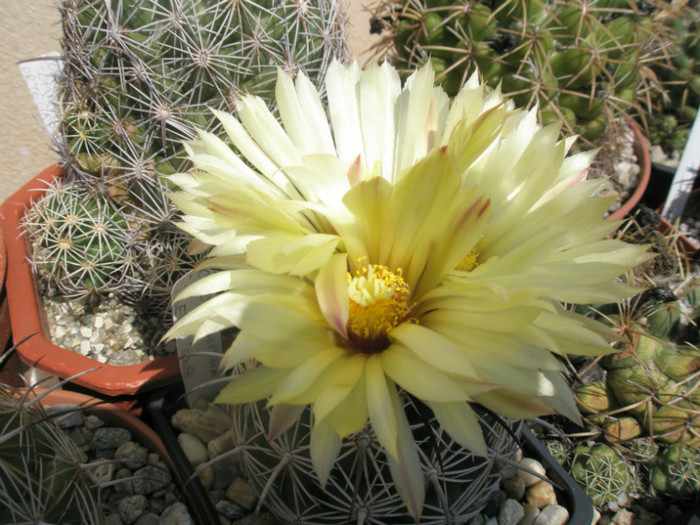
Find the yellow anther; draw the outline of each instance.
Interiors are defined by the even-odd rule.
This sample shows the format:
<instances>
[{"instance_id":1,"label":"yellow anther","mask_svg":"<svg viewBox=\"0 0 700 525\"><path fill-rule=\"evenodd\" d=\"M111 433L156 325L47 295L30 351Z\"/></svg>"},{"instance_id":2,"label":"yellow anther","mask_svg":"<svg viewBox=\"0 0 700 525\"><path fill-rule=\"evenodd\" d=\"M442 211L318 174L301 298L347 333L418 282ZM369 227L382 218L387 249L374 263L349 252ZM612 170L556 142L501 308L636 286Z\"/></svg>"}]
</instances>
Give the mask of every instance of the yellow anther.
<instances>
[{"instance_id":1,"label":"yellow anther","mask_svg":"<svg viewBox=\"0 0 700 525\"><path fill-rule=\"evenodd\" d=\"M387 335L389 331L405 320L411 309L409 302L410 296L410 288L403 278L401 270L397 269L396 274L383 265L369 265L357 270L354 276L348 273L349 313L347 328L350 341L357 351L368 353L380 351L388 345Z\"/></svg>"}]
</instances>

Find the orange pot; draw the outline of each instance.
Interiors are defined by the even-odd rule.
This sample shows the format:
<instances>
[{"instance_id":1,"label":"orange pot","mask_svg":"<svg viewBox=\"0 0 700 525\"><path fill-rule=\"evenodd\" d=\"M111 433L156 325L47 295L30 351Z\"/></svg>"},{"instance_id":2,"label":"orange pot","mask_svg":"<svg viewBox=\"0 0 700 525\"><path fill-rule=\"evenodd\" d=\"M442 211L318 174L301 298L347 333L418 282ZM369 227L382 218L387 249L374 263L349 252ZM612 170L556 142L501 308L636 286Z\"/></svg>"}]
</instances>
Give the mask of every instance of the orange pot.
<instances>
[{"instance_id":1,"label":"orange pot","mask_svg":"<svg viewBox=\"0 0 700 525\"><path fill-rule=\"evenodd\" d=\"M638 184L635 190L626 202L623 203L621 207L607 217L609 220L620 220L625 218L640 201L649 183L651 172L651 163L649 150L641 129L635 121L629 121L634 135L633 150L638 162L640 168Z\"/></svg>"},{"instance_id":2,"label":"orange pot","mask_svg":"<svg viewBox=\"0 0 700 525\"><path fill-rule=\"evenodd\" d=\"M9 308L5 290L6 264L6 249L2 233L0 230L0 356L6 348L11 335L10 319L9 314Z\"/></svg>"},{"instance_id":3,"label":"orange pot","mask_svg":"<svg viewBox=\"0 0 700 525\"><path fill-rule=\"evenodd\" d=\"M178 358L175 354L143 363L126 366L115 366L99 362L51 343L44 312L32 269L28 260L31 254L31 246L21 233L20 220L28 207L45 193L47 184L56 179L64 176L64 171L55 164L43 171L4 202L0 209L0 224L7 248L7 269L6 290L14 344L27 340L18 345L16 351L23 362L60 378L67 378L85 370L96 369L77 378L73 382L94 391L108 396L131 395L178 382L181 378Z\"/></svg>"}]
</instances>

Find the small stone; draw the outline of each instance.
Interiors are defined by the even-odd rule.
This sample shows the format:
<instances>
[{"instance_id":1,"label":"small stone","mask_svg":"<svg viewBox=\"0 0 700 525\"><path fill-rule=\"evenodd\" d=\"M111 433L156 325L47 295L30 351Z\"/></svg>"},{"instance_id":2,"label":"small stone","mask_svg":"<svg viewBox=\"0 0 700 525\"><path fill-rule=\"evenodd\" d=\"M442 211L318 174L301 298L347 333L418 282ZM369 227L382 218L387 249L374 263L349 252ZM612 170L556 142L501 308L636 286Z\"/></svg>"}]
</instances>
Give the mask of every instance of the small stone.
<instances>
[{"instance_id":1,"label":"small stone","mask_svg":"<svg viewBox=\"0 0 700 525\"><path fill-rule=\"evenodd\" d=\"M91 343L88 341L82 341L80 344L80 348L79 350L81 355L85 356L89 356L92 350Z\"/></svg>"},{"instance_id":2,"label":"small stone","mask_svg":"<svg viewBox=\"0 0 700 525\"><path fill-rule=\"evenodd\" d=\"M92 414L86 416L86 418L84 423L84 427L90 430L94 430L98 428L102 427L106 424L99 417Z\"/></svg>"},{"instance_id":3,"label":"small stone","mask_svg":"<svg viewBox=\"0 0 700 525\"><path fill-rule=\"evenodd\" d=\"M595 508L593 510L593 517L591 525L597 525L601 517L601 513Z\"/></svg>"},{"instance_id":4,"label":"small stone","mask_svg":"<svg viewBox=\"0 0 700 525\"><path fill-rule=\"evenodd\" d=\"M500 508L507 498L505 491L501 490L495 490L491 495L488 500L486 505L483 510L484 514L489 517L498 515Z\"/></svg>"},{"instance_id":5,"label":"small stone","mask_svg":"<svg viewBox=\"0 0 700 525\"><path fill-rule=\"evenodd\" d=\"M483 514L478 514L472 518L468 523L468 525L485 525L486 519Z\"/></svg>"},{"instance_id":6,"label":"small stone","mask_svg":"<svg viewBox=\"0 0 700 525\"><path fill-rule=\"evenodd\" d=\"M81 326L79 330L80 335L86 338L90 338L92 335L92 330L90 327L86 326Z\"/></svg>"},{"instance_id":7,"label":"small stone","mask_svg":"<svg viewBox=\"0 0 700 525\"><path fill-rule=\"evenodd\" d=\"M71 404L58 404L46 409L48 415L50 415L57 423L60 428L65 429L82 426L87 418L84 413L77 405Z\"/></svg>"},{"instance_id":8,"label":"small stone","mask_svg":"<svg viewBox=\"0 0 700 525\"><path fill-rule=\"evenodd\" d=\"M527 489L526 496L528 502L537 508L541 509L548 505L553 505L557 504L557 501L553 486L549 483L545 481L539 481L539 482L531 486Z\"/></svg>"},{"instance_id":9,"label":"small stone","mask_svg":"<svg viewBox=\"0 0 700 525\"><path fill-rule=\"evenodd\" d=\"M91 445L95 450L112 449L117 449L124 443L133 439L131 433L128 429L116 427L102 427L95 430L95 431Z\"/></svg>"},{"instance_id":10,"label":"small stone","mask_svg":"<svg viewBox=\"0 0 700 525\"><path fill-rule=\"evenodd\" d=\"M147 499L142 495L136 495L132 496L129 496L120 500L117 505L117 511L123 523L127 525L133 524L144 512L148 505Z\"/></svg>"},{"instance_id":11,"label":"small stone","mask_svg":"<svg viewBox=\"0 0 700 525\"><path fill-rule=\"evenodd\" d=\"M192 430L197 420L202 416L203 412L202 410L194 409L180 409L171 417L171 423L173 427L182 432L193 433Z\"/></svg>"},{"instance_id":12,"label":"small stone","mask_svg":"<svg viewBox=\"0 0 700 525\"><path fill-rule=\"evenodd\" d=\"M52 335L57 339L61 339L65 336L66 332L65 328L61 326L56 326L54 331Z\"/></svg>"},{"instance_id":13,"label":"small stone","mask_svg":"<svg viewBox=\"0 0 700 525\"><path fill-rule=\"evenodd\" d=\"M203 488L208 491L212 489L214 485L214 481L215 477L213 469L210 465L208 467L198 472L198 477Z\"/></svg>"},{"instance_id":14,"label":"small stone","mask_svg":"<svg viewBox=\"0 0 700 525\"><path fill-rule=\"evenodd\" d=\"M516 476L504 479L502 482L502 488L506 493L508 497L513 499L518 500L522 499L525 493L526 488L525 481L520 477L516 475Z\"/></svg>"},{"instance_id":15,"label":"small stone","mask_svg":"<svg viewBox=\"0 0 700 525\"><path fill-rule=\"evenodd\" d=\"M92 476L94 477L97 484L105 484L109 483L113 479L115 472L115 464L110 462L101 464L91 470Z\"/></svg>"},{"instance_id":16,"label":"small stone","mask_svg":"<svg viewBox=\"0 0 700 525\"><path fill-rule=\"evenodd\" d=\"M182 432L177 436L177 440L190 463L194 468L206 462L208 458L207 449L200 439L190 433Z\"/></svg>"},{"instance_id":17,"label":"small stone","mask_svg":"<svg viewBox=\"0 0 700 525\"><path fill-rule=\"evenodd\" d=\"M127 441L118 447L114 454L114 458L121 461L127 468L134 470L142 467L146 465L148 460L148 450L141 445L132 441Z\"/></svg>"},{"instance_id":18,"label":"small stone","mask_svg":"<svg viewBox=\"0 0 700 525\"><path fill-rule=\"evenodd\" d=\"M152 512L147 513L142 515L135 521L134 525L160 525L161 521L160 517L156 513Z\"/></svg>"},{"instance_id":19,"label":"small stone","mask_svg":"<svg viewBox=\"0 0 700 525\"><path fill-rule=\"evenodd\" d=\"M161 515L161 523L169 525L196 525L194 521L190 515L186 505L181 502L176 502L166 508Z\"/></svg>"},{"instance_id":20,"label":"small stone","mask_svg":"<svg viewBox=\"0 0 700 525\"><path fill-rule=\"evenodd\" d=\"M114 476L114 480L119 481L119 482L114 484L113 486L116 493L123 497L126 496L134 495L133 486L133 475L132 471L127 468L120 468Z\"/></svg>"},{"instance_id":21,"label":"small stone","mask_svg":"<svg viewBox=\"0 0 700 525\"><path fill-rule=\"evenodd\" d=\"M215 510L230 520L236 520L241 518L247 514L242 507L231 501L227 499L222 499L215 504Z\"/></svg>"},{"instance_id":22,"label":"small stone","mask_svg":"<svg viewBox=\"0 0 700 525\"><path fill-rule=\"evenodd\" d=\"M612 517L612 523L615 525L632 525L635 517L633 513L626 509L621 509Z\"/></svg>"},{"instance_id":23,"label":"small stone","mask_svg":"<svg viewBox=\"0 0 700 525\"><path fill-rule=\"evenodd\" d=\"M498 516L498 525L517 525L524 515L524 511L522 506L516 499L507 499L501 507Z\"/></svg>"},{"instance_id":24,"label":"small stone","mask_svg":"<svg viewBox=\"0 0 700 525\"><path fill-rule=\"evenodd\" d=\"M566 524L569 518L569 513L566 508L559 505L548 505L541 510L535 521L535 525L562 525Z\"/></svg>"},{"instance_id":25,"label":"small stone","mask_svg":"<svg viewBox=\"0 0 700 525\"><path fill-rule=\"evenodd\" d=\"M226 497L228 498L242 507L248 510L255 508L257 501L257 496L249 482L242 478L236 478L226 491Z\"/></svg>"},{"instance_id":26,"label":"small stone","mask_svg":"<svg viewBox=\"0 0 700 525\"><path fill-rule=\"evenodd\" d=\"M523 458L520 463L520 466L525 468L542 476L546 476L546 471L543 465L538 460L531 458ZM517 474L520 477L524 480L526 487L529 487L541 481L541 478L538 477L523 469L518 469Z\"/></svg>"},{"instance_id":27,"label":"small stone","mask_svg":"<svg viewBox=\"0 0 700 525\"><path fill-rule=\"evenodd\" d=\"M491 517L486 521L484 525L498 525L498 519L495 517Z\"/></svg>"},{"instance_id":28,"label":"small stone","mask_svg":"<svg viewBox=\"0 0 700 525\"><path fill-rule=\"evenodd\" d=\"M93 322L95 328L102 328L105 324L105 318L101 316L95 316L94 320L94 324Z\"/></svg>"},{"instance_id":29,"label":"small stone","mask_svg":"<svg viewBox=\"0 0 700 525\"><path fill-rule=\"evenodd\" d=\"M540 512L538 508L528 503L523 504L524 515L518 525L534 525L536 519Z\"/></svg>"},{"instance_id":30,"label":"small stone","mask_svg":"<svg viewBox=\"0 0 700 525\"><path fill-rule=\"evenodd\" d=\"M213 405L208 407L194 423L189 432L198 437L202 442L207 443L220 436L230 430L232 425L231 418L221 409Z\"/></svg>"},{"instance_id":31,"label":"small stone","mask_svg":"<svg viewBox=\"0 0 700 525\"><path fill-rule=\"evenodd\" d=\"M111 514L107 514L104 518L103 525L123 525L123 523L121 517L116 513L109 513Z\"/></svg>"},{"instance_id":32,"label":"small stone","mask_svg":"<svg viewBox=\"0 0 700 525\"><path fill-rule=\"evenodd\" d=\"M213 459L233 449L234 448L234 444L231 430L230 430L211 440L207 444L207 451L209 459Z\"/></svg>"},{"instance_id":33,"label":"small stone","mask_svg":"<svg viewBox=\"0 0 700 525\"><path fill-rule=\"evenodd\" d=\"M166 487L172 482L172 477L166 465L163 464L159 465L149 465L134 472L133 486L135 494L150 494Z\"/></svg>"}]
</instances>

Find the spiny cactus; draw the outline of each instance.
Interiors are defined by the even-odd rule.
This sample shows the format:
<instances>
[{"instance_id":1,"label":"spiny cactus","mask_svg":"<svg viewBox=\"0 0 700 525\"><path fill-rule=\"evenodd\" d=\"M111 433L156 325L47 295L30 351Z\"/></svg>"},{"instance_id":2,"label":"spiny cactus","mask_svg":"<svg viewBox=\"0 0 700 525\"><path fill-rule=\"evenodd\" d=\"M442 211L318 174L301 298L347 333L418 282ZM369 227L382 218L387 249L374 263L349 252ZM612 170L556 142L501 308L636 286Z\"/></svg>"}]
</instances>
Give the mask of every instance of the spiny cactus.
<instances>
[{"instance_id":1,"label":"spiny cactus","mask_svg":"<svg viewBox=\"0 0 700 525\"><path fill-rule=\"evenodd\" d=\"M78 182L63 184L58 180L48 188L46 197L37 202L22 218L22 223L34 247L32 263L36 272L45 271L51 278L51 283L66 296L71 297L100 293L106 290L121 290L125 284L123 279L129 272L129 264L134 258L133 250L135 233L131 230L127 216L109 200L100 199Z\"/></svg>"},{"instance_id":2,"label":"spiny cactus","mask_svg":"<svg viewBox=\"0 0 700 525\"><path fill-rule=\"evenodd\" d=\"M498 86L521 106L539 104L539 117L544 124L564 118L567 135L574 132L593 142L603 144L619 134L614 117L634 109L650 108L650 93L660 86L649 64L663 62L665 41L671 27L663 21L681 17L675 6L663 1L637 2L630 0L591 0L584 2L564 0L501 0L495 1L387 0L376 15L388 25L391 35L387 42L401 65L409 69L429 59L440 74L438 78L448 93L454 94L477 67L488 84L494 88Z\"/></svg>"},{"instance_id":3,"label":"spiny cactus","mask_svg":"<svg viewBox=\"0 0 700 525\"><path fill-rule=\"evenodd\" d=\"M651 485L657 491L675 497L692 497L697 495L700 490L700 457L694 450L675 445L670 447L654 461L650 476Z\"/></svg>"},{"instance_id":4,"label":"spiny cactus","mask_svg":"<svg viewBox=\"0 0 700 525\"><path fill-rule=\"evenodd\" d=\"M278 67L294 73L300 70L320 85L331 59L347 60L344 14L340 0L236 1L220 0L62 0L60 7L62 17L64 68L59 80L62 116L57 147L69 177L82 181L81 191L88 187L107 203L100 206L111 211L115 206L129 217L131 266L118 282L88 282L89 290L109 290L128 295L130 300L152 302L158 309L168 303L171 283L191 267L193 261L185 253L186 238L171 226L175 212L166 195L170 188L164 176L187 168L181 159L182 141L196 137L195 128L216 129L210 108L232 111L240 94L250 92L271 101ZM68 295L85 294L80 279L65 282ZM44 253L42 264L50 270L62 265L50 259L52 253ZM110 244L122 244L122 238L111 238Z\"/></svg>"},{"instance_id":5,"label":"spiny cactus","mask_svg":"<svg viewBox=\"0 0 700 525\"><path fill-rule=\"evenodd\" d=\"M700 104L700 13L697 9L697 2L690 2L683 6L684 16L670 19L667 23L670 29L669 45L666 51L674 68L667 68L663 62L651 65L652 69L664 86L665 91L652 93L656 111L650 116L648 123L650 140L652 144L661 146L664 153L670 157L676 156L676 160L685 147Z\"/></svg>"},{"instance_id":6,"label":"spiny cactus","mask_svg":"<svg viewBox=\"0 0 700 525\"><path fill-rule=\"evenodd\" d=\"M311 409L307 406L298 421L287 431L270 443L267 437L271 413L262 403L236 406L232 411L234 444L239 452L240 465L261 498L260 502L284 524L303 523L332 524L363 523L402 524L414 523L398 493L390 472L394 467L379 444L369 423L359 432L345 439L324 491L314 475L309 451L312 420ZM421 523L434 524L465 523L481 510L494 490L498 489L502 468L497 457L512 457L518 445L507 429L487 414L481 413L481 422L489 449L489 458L475 456L453 441L430 414L426 414L406 395L404 403L408 413L416 416L411 425L419 447L419 453L427 487ZM518 434L518 423L507 422L511 432Z\"/></svg>"},{"instance_id":7,"label":"spiny cactus","mask_svg":"<svg viewBox=\"0 0 700 525\"><path fill-rule=\"evenodd\" d=\"M636 490L635 472L633 468L615 448L602 444L598 444L592 447L580 446L575 450L571 468L572 477L582 484L593 503L598 506L614 502L620 497Z\"/></svg>"},{"instance_id":8,"label":"spiny cactus","mask_svg":"<svg viewBox=\"0 0 700 525\"><path fill-rule=\"evenodd\" d=\"M4 384L0 386L0 524L29 523L102 523L103 515L100 511L96 487L83 466L87 459L73 442L46 413L37 397Z\"/></svg>"}]
</instances>

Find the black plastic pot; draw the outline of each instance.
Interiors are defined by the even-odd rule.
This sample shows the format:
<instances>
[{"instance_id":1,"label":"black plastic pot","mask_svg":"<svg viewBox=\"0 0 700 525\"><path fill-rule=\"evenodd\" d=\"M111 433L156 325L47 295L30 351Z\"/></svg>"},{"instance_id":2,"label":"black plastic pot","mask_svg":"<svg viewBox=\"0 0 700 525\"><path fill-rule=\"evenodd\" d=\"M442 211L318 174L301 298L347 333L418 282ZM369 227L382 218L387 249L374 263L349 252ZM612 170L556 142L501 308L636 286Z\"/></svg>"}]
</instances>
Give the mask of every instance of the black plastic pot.
<instances>
[{"instance_id":1,"label":"black plastic pot","mask_svg":"<svg viewBox=\"0 0 700 525\"><path fill-rule=\"evenodd\" d=\"M184 387L180 384L153 391L145 407L145 417L161 438L183 483L183 493L197 523L203 525L220 523L219 517L210 500L207 492L194 474L194 469L177 441L177 437L171 423L171 417L179 410L186 407L184 400Z\"/></svg>"},{"instance_id":2,"label":"black plastic pot","mask_svg":"<svg viewBox=\"0 0 700 525\"><path fill-rule=\"evenodd\" d=\"M527 426L523 424L522 431L522 446L524 455L536 459L542 463L546 470L548 476L555 484L555 490L559 504L568 509L570 516L567 525L589 525L593 522L594 508L591 500L583 489L557 461L553 458L544 445L532 432Z\"/></svg>"},{"instance_id":3,"label":"black plastic pot","mask_svg":"<svg viewBox=\"0 0 700 525\"><path fill-rule=\"evenodd\" d=\"M178 442L175 432L170 422L172 416L178 410L186 407L184 400L184 390L181 384L154 391L146 407L146 417L161 437L180 476L185 482L184 492L187 498L189 506L193 511L199 524L218 523L217 513L199 479L193 476L194 471ZM522 430L522 447L525 455L539 460L547 470L548 477L554 482L558 500L571 514L567 525L590 525L594 512L593 504L585 492L573 479L564 468L559 465L539 440L524 424Z\"/></svg>"}]
</instances>

